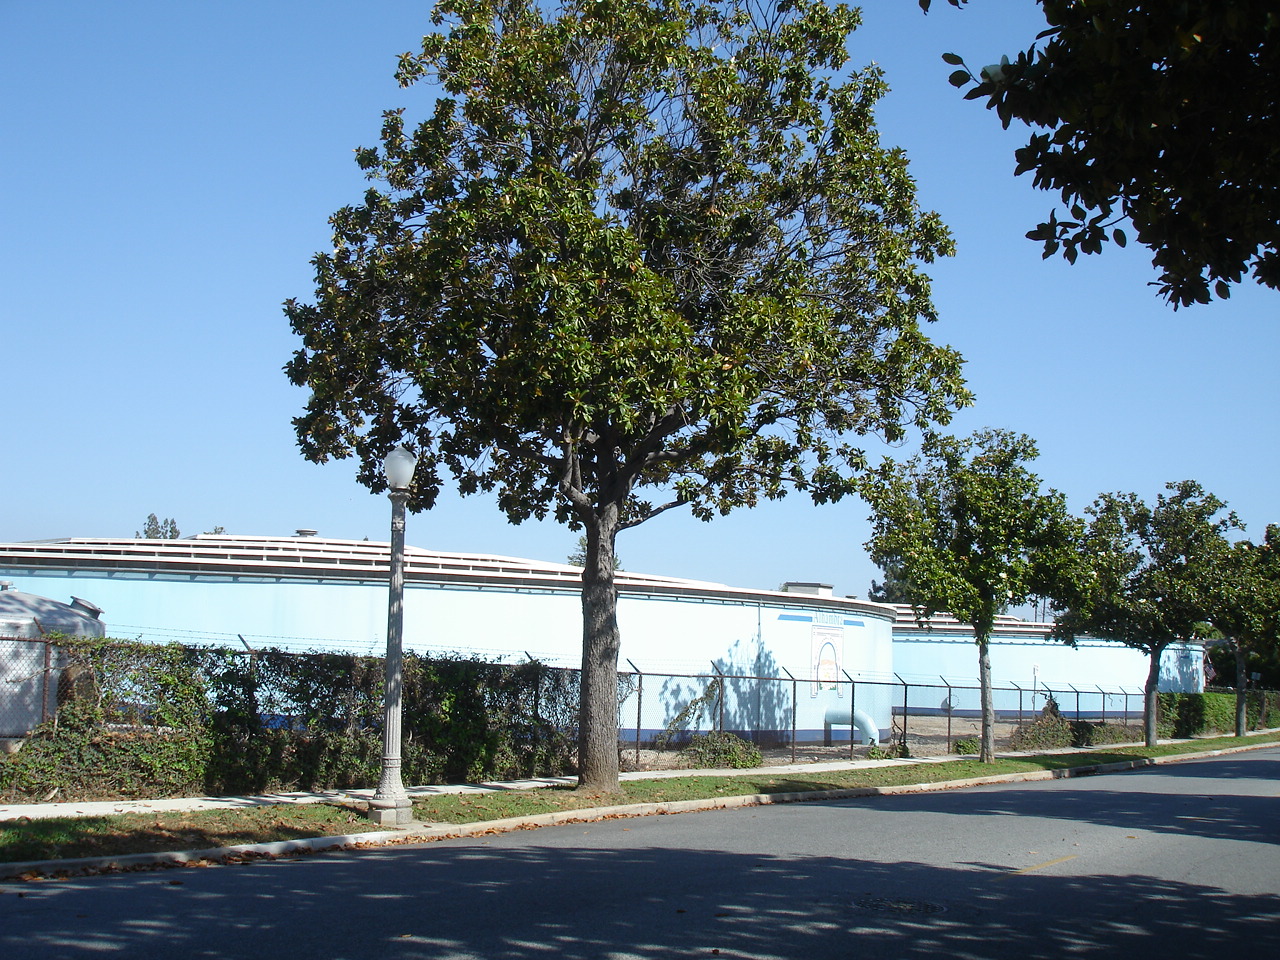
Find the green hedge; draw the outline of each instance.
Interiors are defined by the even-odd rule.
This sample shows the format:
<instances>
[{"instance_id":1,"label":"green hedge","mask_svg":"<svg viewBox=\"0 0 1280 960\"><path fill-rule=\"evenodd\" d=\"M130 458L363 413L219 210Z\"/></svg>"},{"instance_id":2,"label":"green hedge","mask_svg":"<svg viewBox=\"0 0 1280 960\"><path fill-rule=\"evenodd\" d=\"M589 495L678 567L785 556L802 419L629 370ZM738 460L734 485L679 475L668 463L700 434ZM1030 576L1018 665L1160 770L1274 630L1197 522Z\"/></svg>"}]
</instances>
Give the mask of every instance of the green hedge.
<instances>
[{"instance_id":1,"label":"green hedge","mask_svg":"<svg viewBox=\"0 0 1280 960\"><path fill-rule=\"evenodd\" d=\"M1235 693L1207 692L1203 693L1159 693L1158 737L1163 738L1188 738L1217 733L1229 734L1235 731ZM1092 746L1112 743L1141 741L1144 737L1141 727L1079 721L1071 722L1062 717L1051 699L1039 718L1017 728L1011 738L1011 748L1018 750L1050 749L1068 746ZM1280 693L1273 691L1249 691L1247 729L1256 729L1270 725L1280 725Z\"/></svg>"},{"instance_id":2,"label":"green hedge","mask_svg":"<svg viewBox=\"0 0 1280 960\"><path fill-rule=\"evenodd\" d=\"M17 753L0 759L0 801L21 802L53 795L62 801L366 787L377 783L382 753L382 660L370 657L161 646L114 640L75 641L59 644L59 707L54 717L34 730ZM579 674L535 664L504 665L457 657L428 659L407 653L403 666L403 776L411 784L511 779L562 774L573 770Z\"/></svg>"},{"instance_id":3,"label":"green hedge","mask_svg":"<svg viewBox=\"0 0 1280 960\"><path fill-rule=\"evenodd\" d=\"M1235 729L1236 697L1235 692L1207 692L1203 693L1159 693L1159 712L1158 733L1161 738L1187 738L1213 733L1233 733ZM1247 691L1246 729L1255 729L1280 724L1280 691Z\"/></svg>"},{"instance_id":4,"label":"green hedge","mask_svg":"<svg viewBox=\"0 0 1280 960\"><path fill-rule=\"evenodd\" d=\"M1133 726L1101 722L1072 721L1072 745L1080 747L1095 746L1120 743L1131 743L1143 741L1144 735L1141 725Z\"/></svg>"}]
</instances>

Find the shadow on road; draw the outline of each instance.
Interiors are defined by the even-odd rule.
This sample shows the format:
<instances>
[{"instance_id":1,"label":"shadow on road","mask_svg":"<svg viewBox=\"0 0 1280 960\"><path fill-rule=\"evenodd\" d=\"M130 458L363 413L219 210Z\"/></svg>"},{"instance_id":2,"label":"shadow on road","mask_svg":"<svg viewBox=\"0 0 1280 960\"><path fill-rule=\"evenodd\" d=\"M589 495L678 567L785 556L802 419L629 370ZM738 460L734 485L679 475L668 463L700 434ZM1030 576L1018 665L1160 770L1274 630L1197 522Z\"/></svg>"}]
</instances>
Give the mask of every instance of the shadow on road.
<instances>
[{"instance_id":1,"label":"shadow on road","mask_svg":"<svg viewBox=\"0 0 1280 960\"><path fill-rule=\"evenodd\" d=\"M1004 815L1047 818L1186 836L1280 844L1280 820L1276 816L1276 797L1232 792L1232 780L1280 780L1280 761L1255 761L1247 762L1215 761L1213 778L1197 779L1194 764L1148 768L1130 773L1072 781L1075 787L1059 784L1045 790L1046 785L1002 786L995 790L923 794L895 797L876 808L893 813L951 813L957 816ZM1166 792L1165 780L1172 775L1184 783L1203 787L1204 792ZM1126 789L1108 789L1123 776ZM1140 788L1144 781L1150 784L1149 790Z\"/></svg>"},{"instance_id":2,"label":"shadow on road","mask_svg":"<svg viewBox=\"0 0 1280 960\"><path fill-rule=\"evenodd\" d=\"M1260 757L1135 772L1118 777L774 808L769 817L748 810L646 821L615 819L524 833L219 868L174 870L0 886L0 956L12 960L95 957L162 958L394 958L507 958L511 960L718 957L826 960L1098 958L1208 960L1280 957L1280 898L1274 893L1235 893L1205 884L1126 873L1077 874L1051 860L1025 873L998 862L884 862L891 857L813 855L813 851L895 849L891 842L898 813L926 813L927 835L915 834L914 858L952 838L1001 835L978 831L974 817L1031 817L1160 832L1174 845L1179 837L1249 841L1237 847L1188 846L1189 854L1221 867L1236 849L1259 858L1257 843L1280 843L1275 815L1276 759ZM709 837L744 836L747 843L718 843ZM728 852L745 846L773 850L771 854ZM856 829L877 830L862 847ZM1241 875L1244 889L1260 888Z\"/></svg>"},{"instance_id":3,"label":"shadow on road","mask_svg":"<svg viewBox=\"0 0 1280 960\"><path fill-rule=\"evenodd\" d=\"M526 959L615 957L994 958L1176 956L1185 960L1221 960L1225 948L1238 956L1275 956L1280 949L1280 900L1272 896L1235 896L1208 887L1136 876L1066 877L816 857L766 857L652 848L594 851L572 846L503 846L507 836L488 846L454 843L239 867L157 872L143 877L100 877L4 889L0 896L0 952L9 959L94 956L163 957L480 957ZM595 829L625 830L615 821Z\"/></svg>"}]
</instances>

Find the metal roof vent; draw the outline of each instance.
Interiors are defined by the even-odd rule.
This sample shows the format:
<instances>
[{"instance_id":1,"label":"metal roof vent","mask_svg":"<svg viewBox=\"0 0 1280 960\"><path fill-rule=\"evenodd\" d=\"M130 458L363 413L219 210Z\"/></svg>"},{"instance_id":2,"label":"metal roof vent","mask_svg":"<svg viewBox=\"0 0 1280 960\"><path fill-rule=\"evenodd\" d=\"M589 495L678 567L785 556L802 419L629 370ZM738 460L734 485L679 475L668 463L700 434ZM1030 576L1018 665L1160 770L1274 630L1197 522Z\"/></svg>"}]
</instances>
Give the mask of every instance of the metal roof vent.
<instances>
[{"instance_id":1,"label":"metal roof vent","mask_svg":"<svg viewBox=\"0 0 1280 960\"><path fill-rule=\"evenodd\" d=\"M319 530L307 528L300 528L296 530L296 537L316 537Z\"/></svg>"},{"instance_id":2,"label":"metal roof vent","mask_svg":"<svg viewBox=\"0 0 1280 960\"><path fill-rule=\"evenodd\" d=\"M75 609L94 619L101 619L102 609L88 601L72 596L70 606Z\"/></svg>"},{"instance_id":3,"label":"metal roof vent","mask_svg":"<svg viewBox=\"0 0 1280 960\"><path fill-rule=\"evenodd\" d=\"M781 592L814 596L828 597L832 596L833 584L813 582L799 582L789 581L781 585Z\"/></svg>"}]
</instances>

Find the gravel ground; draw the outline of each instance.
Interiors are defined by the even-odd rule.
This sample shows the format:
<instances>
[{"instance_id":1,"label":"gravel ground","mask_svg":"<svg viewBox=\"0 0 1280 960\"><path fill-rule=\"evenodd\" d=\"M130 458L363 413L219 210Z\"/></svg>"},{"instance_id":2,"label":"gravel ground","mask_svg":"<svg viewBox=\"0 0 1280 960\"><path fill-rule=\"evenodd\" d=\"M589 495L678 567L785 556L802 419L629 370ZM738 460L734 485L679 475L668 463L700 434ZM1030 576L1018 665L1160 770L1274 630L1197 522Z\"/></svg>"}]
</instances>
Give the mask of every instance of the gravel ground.
<instances>
[{"instance_id":1,"label":"gravel ground","mask_svg":"<svg viewBox=\"0 0 1280 960\"><path fill-rule=\"evenodd\" d=\"M944 756L950 752L949 745L957 739L980 736L980 722L974 718L952 718L949 739L947 719L943 717L909 717L906 740L911 755L918 757ZM632 748L623 748L622 757L625 769L634 770L678 769L684 765L677 749L663 751L640 749L638 764L636 751ZM830 746L814 743L797 744L794 751L794 760L798 762L851 759L850 745L845 742ZM789 745L763 747L764 765L793 763L793 750ZM996 722L996 750L1009 750L1009 738L1018 724L1008 722ZM853 759L865 758L868 746L855 743L852 754ZM894 741L901 738L901 718L895 718Z\"/></svg>"},{"instance_id":2,"label":"gravel ground","mask_svg":"<svg viewBox=\"0 0 1280 960\"><path fill-rule=\"evenodd\" d=\"M920 717L908 717L906 740L910 755L916 757L948 756L955 741L962 738L980 738L982 725L977 718L951 718L949 730L947 718L934 716ZM868 750L866 745L856 743L851 751L848 741L825 747L820 743L797 744L793 753L790 744L762 748L765 766L808 761L823 761L865 758ZM635 749L624 748L622 755L625 770L657 770L681 768L684 764L677 750L640 750L638 761ZM1018 724L1007 721L997 721L995 732L997 753L1011 750L1009 741ZM899 741L902 735L901 717L894 717L893 741ZM1135 727L1134 740L1142 740L1141 730ZM1029 715L1026 719L1029 723L1034 715Z\"/></svg>"}]
</instances>

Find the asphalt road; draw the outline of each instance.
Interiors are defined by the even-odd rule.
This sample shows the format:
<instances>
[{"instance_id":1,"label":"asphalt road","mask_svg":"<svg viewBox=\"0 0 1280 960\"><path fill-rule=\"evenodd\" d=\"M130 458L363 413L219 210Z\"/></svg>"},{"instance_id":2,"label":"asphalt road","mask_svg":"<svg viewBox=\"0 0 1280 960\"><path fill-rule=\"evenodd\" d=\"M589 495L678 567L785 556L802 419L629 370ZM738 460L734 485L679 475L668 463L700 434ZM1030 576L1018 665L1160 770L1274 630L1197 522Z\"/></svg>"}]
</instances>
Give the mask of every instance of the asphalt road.
<instances>
[{"instance_id":1,"label":"asphalt road","mask_svg":"<svg viewBox=\"0 0 1280 960\"><path fill-rule=\"evenodd\" d=\"M923 794L597 822L472 839L236 866L179 869L0 886L0 959L100 957L164 958L570 958L987 958L1094 957L1237 960L1280 957L1280 750L1267 750L1114 775Z\"/></svg>"}]
</instances>

